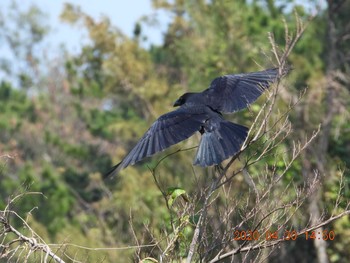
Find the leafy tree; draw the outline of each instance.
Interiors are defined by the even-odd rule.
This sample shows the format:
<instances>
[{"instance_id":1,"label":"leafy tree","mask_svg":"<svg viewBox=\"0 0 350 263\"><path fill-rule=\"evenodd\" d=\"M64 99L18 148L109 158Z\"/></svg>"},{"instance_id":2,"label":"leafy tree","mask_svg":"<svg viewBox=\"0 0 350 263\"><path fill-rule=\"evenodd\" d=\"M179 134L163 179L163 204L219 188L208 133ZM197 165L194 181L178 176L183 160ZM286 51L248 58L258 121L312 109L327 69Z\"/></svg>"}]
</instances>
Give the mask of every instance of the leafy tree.
<instances>
[{"instance_id":1,"label":"leafy tree","mask_svg":"<svg viewBox=\"0 0 350 263\"><path fill-rule=\"evenodd\" d=\"M21 241L23 250L31 254L34 248L47 253L55 260L55 246L46 246L36 233L48 242L63 243L60 256L67 261L111 262L144 259L170 261L197 260L217 262L225 254L225 260L235 254L242 261L266 259L270 262L287 261L299 254L298 261L314 262L324 254L329 262L340 262L350 256L346 248L349 238L347 216L335 222L336 215L345 215L348 210L348 141L348 79L349 49L347 33L348 1L332 1L308 22L310 6L295 5L293 1L181 1L153 0L155 9L166 11L172 19L164 36L163 44L146 49L140 46L142 23L135 24L135 35L131 40L106 17L97 21L73 4L66 4L61 17L64 22L87 32L88 40L75 55L63 49L54 62L41 53L48 30L44 13L36 6L24 11L14 4L8 9L0 8L0 46L9 48L16 63L1 55L0 113L0 158L4 164L0 171L0 223L12 232L3 240L4 248L0 255L22 260L11 237ZM233 116L234 120L253 128L249 144L239 159L222 163L227 169L204 169L191 166L194 150L185 150L198 144L197 138L193 138L153 158L125 170L116 178L104 178L103 174L115 163L121 160L156 117L169 110L174 100L184 92L204 90L217 75L250 71L282 65L275 60L284 54L301 28L300 20L309 25L285 62L293 67L287 82L260 100L249 109ZM263 235L284 232L281 224L305 234L308 224L312 207L318 208L332 224L326 226L313 221L312 225L336 232L337 242L327 242L327 250L322 252L322 244L299 238L292 242L255 242L256 246L279 244L278 251L267 248L244 254L254 243L234 239L236 231L256 230ZM135 243L136 248L99 251L82 250L66 243L92 247L127 247ZM319 136L308 142L319 123L323 123ZM160 159L177 150L182 149L159 163ZM21 194L28 190L45 195ZM20 229L23 236L18 235L10 226ZM33 245L30 235L43 246ZM273 111L269 112L269 105L274 105ZM315 181L315 170L320 172ZM305 95L300 96L307 85Z\"/></svg>"}]
</instances>

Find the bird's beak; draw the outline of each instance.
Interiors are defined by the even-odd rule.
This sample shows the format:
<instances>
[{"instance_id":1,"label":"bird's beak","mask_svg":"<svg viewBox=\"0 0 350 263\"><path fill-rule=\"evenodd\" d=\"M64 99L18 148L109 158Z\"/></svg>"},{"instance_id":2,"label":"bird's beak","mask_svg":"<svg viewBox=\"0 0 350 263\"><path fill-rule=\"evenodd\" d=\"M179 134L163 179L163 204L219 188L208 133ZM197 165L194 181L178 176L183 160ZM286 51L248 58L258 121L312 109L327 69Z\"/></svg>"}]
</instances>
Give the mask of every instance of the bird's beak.
<instances>
[{"instance_id":1,"label":"bird's beak","mask_svg":"<svg viewBox=\"0 0 350 263\"><path fill-rule=\"evenodd\" d=\"M173 106L174 107L180 106L181 104L180 105L180 100L178 100L180 99L176 100Z\"/></svg>"}]
</instances>

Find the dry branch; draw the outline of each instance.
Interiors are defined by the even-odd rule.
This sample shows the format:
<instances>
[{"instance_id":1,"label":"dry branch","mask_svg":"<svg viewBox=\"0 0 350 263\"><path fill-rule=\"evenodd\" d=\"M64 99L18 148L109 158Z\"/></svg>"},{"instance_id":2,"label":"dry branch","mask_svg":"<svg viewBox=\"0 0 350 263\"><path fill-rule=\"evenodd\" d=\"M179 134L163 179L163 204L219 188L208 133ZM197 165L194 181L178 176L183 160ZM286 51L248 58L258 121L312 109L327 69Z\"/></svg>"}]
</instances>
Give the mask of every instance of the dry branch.
<instances>
[{"instance_id":1,"label":"dry branch","mask_svg":"<svg viewBox=\"0 0 350 263\"><path fill-rule=\"evenodd\" d=\"M0 258L17 258L15 262L27 261L30 256L34 253L41 252L43 253L42 262L49 262L52 258L55 262L62 263L66 262L56 254L34 231L22 217L15 212L10 209L11 204L16 200L25 196L29 194L40 194L42 193L33 192L31 193L26 193L18 195L11 199L10 201L3 211L0 211L0 224L2 228L0 232L0 237L2 238L2 242L0 244L1 251L0 252ZM13 226L10 222L10 216L14 216L22 221L25 227L30 230L32 237L29 237L23 234ZM7 238L11 232L14 236L14 238ZM26 251L26 254L22 256L23 251Z\"/></svg>"}]
</instances>

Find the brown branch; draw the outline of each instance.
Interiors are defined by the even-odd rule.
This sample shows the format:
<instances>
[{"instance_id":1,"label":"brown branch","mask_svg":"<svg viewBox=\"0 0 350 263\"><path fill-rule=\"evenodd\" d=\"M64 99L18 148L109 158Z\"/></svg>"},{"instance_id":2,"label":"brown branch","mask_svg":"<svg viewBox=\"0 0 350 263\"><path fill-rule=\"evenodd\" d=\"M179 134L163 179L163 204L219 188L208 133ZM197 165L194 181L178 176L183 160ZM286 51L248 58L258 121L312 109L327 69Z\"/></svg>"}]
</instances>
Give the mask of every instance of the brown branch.
<instances>
[{"instance_id":1,"label":"brown branch","mask_svg":"<svg viewBox=\"0 0 350 263\"><path fill-rule=\"evenodd\" d=\"M210 261L210 263L214 263L219 262L224 259L226 259L240 253L245 252L264 249L266 248L275 246L283 242L288 241L288 240L284 238L280 238L280 239L267 243L267 242L242 248L240 247L238 248L221 255L218 255ZM350 215L350 210L346 210L338 215L330 217L329 219L313 226L304 229L296 233L297 236L303 235L307 232L309 232L317 229L327 225L338 219L342 218L343 216Z\"/></svg>"},{"instance_id":2,"label":"brown branch","mask_svg":"<svg viewBox=\"0 0 350 263\"><path fill-rule=\"evenodd\" d=\"M28 253L28 257L33 251L40 250L47 254L46 255L46 260L48 255L49 256L57 262L60 263L65 263L65 261L58 256L53 252L47 244L38 242L36 238L31 238L24 235L20 232L8 222L7 218L6 218L2 216L0 218L0 224L2 224L4 228L3 232L6 234L7 233L12 233L17 236L17 239L15 239L1 246L4 250L0 253L5 255L6 250L12 245L17 242L23 242L29 244L30 248L30 253ZM11 211L7 211L7 213L10 212L11 214ZM47 263L47 260L43 261Z\"/></svg>"},{"instance_id":3,"label":"brown branch","mask_svg":"<svg viewBox=\"0 0 350 263\"><path fill-rule=\"evenodd\" d=\"M200 216L193 235L188 254L186 261L187 263L191 262L195 252L195 250L200 240L200 236L202 233L203 224L205 221L207 214L208 205L209 201L210 198L217 188L217 186L225 174L222 171L217 178L212 182L208 192L205 197L205 199L202 210L200 213Z\"/></svg>"}]
</instances>

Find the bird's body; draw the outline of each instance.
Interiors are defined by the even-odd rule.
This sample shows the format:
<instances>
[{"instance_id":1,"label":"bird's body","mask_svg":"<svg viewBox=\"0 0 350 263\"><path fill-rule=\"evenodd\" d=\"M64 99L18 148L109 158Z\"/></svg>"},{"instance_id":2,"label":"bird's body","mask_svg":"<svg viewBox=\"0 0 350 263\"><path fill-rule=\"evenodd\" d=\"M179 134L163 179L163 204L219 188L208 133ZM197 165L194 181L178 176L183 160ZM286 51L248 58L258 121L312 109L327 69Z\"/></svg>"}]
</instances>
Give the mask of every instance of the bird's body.
<instances>
[{"instance_id":1,"label":"bird's body","mask_svg":"<svg viewBox=\"0 0 350 263\"><path fill-rule=\"evenodd\" d=\"M227 75L219 77L213 80L209 88L199 93L185 93L175 102L174 106L180 106L175 110L159 117L148 130L124 159L111 170L108 174L114 173L145 158L163 150L188 138L198 131L202 134L201 139L194 162L195 165L208 166L220 164L224 160L236 154L239 150L247 135L248 128L225 120L221 113L231 113L247 107L250 103L254 102L271 83L278 79L279 75L279 70L275 68L262 71L243 74Z\"/></svg>"}]
</instances>

